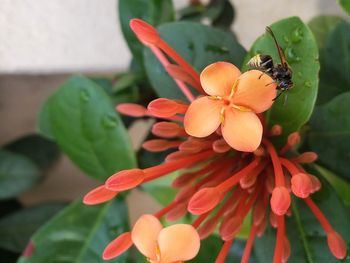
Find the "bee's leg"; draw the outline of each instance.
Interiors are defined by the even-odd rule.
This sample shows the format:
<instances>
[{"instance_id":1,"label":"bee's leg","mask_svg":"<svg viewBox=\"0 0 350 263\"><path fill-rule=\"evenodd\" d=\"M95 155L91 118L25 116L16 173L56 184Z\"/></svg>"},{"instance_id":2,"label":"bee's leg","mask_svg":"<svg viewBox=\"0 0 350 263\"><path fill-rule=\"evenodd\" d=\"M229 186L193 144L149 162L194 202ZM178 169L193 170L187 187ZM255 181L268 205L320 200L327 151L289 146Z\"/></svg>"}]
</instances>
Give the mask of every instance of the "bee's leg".
<instances>
[{"instance_id":1,"label":"bee's leg","mask_svg":"<svg viewBox=\"0 0 350 263\"><path fill-rule=\"evenodd\" d=\"M272 82L267 84L264 86L268 86L272 84L276 84L276 82L274 81ZM278 86L277 89L279 89Z\"/></svg>"},{"instance_id":2,"label":"bee's leg","mask_svg":"<svg viewBox=\"0 0 350 263\"><path fill-rule=\"evenodd\" d=\"M258 79L262 79L260 78L266 73L262 72Z\"/></svg>"},{"instance_id":3,"label":"bee's leg","mask_svg":"<svg viewBox=\"0 0 350 263\"><path fill-rule=\"evenodd\" d=\"M285 93L285 94L283 106L286 106L288 97L288 92Z\"/></svg>"},{"instance_id":4,"label":"bee's leg","mask_svg":"<svg viewBox=\"0 0 350 263\"><path fill-rule=\"evenodd\" d=\"M280 96L283 92L284 91L279 90L279 92L277 96L272 100L275 101L280 97Z\"/></svg>"}]
</instances>

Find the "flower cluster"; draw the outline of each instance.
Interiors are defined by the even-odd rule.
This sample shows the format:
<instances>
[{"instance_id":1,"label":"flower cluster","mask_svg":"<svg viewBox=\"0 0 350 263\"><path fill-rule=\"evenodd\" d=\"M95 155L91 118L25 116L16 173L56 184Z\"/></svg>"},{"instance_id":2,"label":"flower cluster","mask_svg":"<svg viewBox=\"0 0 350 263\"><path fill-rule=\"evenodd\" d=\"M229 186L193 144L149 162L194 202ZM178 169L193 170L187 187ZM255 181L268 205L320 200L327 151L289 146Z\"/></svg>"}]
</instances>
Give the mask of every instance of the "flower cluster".
<instances>
[{"instance_id":1,"label":"flower cluster","mask_svg":"<svg viewBox=\"0 0 350 263\"><path fill-rule=\"evenodd\" d=\"M227 62L216 62L206 67L200 75L163 40L155 29L142 20L134 19L130 24L138 39L145 45L150 48L186 96L190 103L162 98L152 101L147 108L134 104L121 104L116 108L120 113L136 117L150 116L161 120L153 125L152 133L162 139L146 141L143 146L147 151L156 152L174 149L165 159L164 163L150 168L125 170L117 173L108 178L105 184L89 192L84 199L84 203L90 205L102 203L115 197L119 192L128 190L176 171L182 172L171 184L178 190L175 200L153 215L143 215L136 223L131 232L124 233L111 242L104 251L103 258L110 259L118 256L134 244L138 249L150 262L175 263L192 259L198 253L201 239L205 239L217 229L224 243L215 262L223 263L234 240L239 232L248 213L252 212L251 228L241 262L248 262L255 237L263 234L268 224L277 229L273 263L287 262L291 250L285 227L285 216L292 216L291 205L291 195L301 198L311 210L325 231L330 250L337 259L344 259L346 252L346 246L344 240L333 228L309 195L321 189L320 180L303 169L302 164L314 162L318 156L312 152L306 152L297 155L292 149L300 142L299 132L292 133L283 147L279 150L271 143L271 139L284 133L278 124L267 130L262 112L270 108L276 95L276 85L268 75L256 70L248 71L242 74L235 66ZM159 219L163 217L170 221L183 217L187 213L197 216L192 225L176 224L166 228L161 227ZM194 97L189 86L201 94L198 98ZM167 57L171 58L176 64L171 64Z\"/></svg>"}]
</instances>

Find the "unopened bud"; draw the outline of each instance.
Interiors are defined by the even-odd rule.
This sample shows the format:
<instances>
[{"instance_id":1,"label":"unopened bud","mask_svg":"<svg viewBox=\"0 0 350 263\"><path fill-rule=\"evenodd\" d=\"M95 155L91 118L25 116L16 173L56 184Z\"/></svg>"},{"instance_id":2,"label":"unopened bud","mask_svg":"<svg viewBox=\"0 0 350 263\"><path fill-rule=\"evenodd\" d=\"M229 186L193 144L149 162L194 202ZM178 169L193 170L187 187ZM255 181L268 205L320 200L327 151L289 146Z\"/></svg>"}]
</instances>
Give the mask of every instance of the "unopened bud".
<instances>
[{"instance_id":1,"label":"unopened bud","mask_svg":"<svg viewBox=\"0 0 350 263\"><path fill-rule=\"evenodd\" d=\"M303 173L300 173L293 175L291 181L291 187L293 192L296 196L301 198L305 198L309 196L313 189L312 180L311 180L309 175Z\"/></svg>"},{"instance_id":2,"label":"unopened bud","mask_svg":"<svg viewBox=\"0 0 350 263\"><path fill-rule=\"evenodd\" d=\"M141 184L145 178L145 175L142 169L130 169L128 170L124 170L117 173L113 175L108 178L105 185L107 189L114 191L118 191L119 192L131 189Z\"/></svg>"},{"instance_id":3,"label":"unopened bud","mask_svg":"<svg viewBox=\"0 0 350 263\"><path fill-rule=\"evenodd\" d=\"M204 188L195 193L191 199L188 205L188 211L192 213L193 214L200 215L212 210L212 209L216 207L221 200L222 198L222 194L214 187L210 187L212 188Z\"/></svg>"},{"instance_id":4,"label":"unopened bud","mask_svg":"<svg viewBox=\"0 0 350 263\"><path fill-rule=\"evenodd\" d=\"M341 260L345 258L346 254L346 245L344 240L343 239L337 232L333 231L327 234L327 240L329 248L332 253L337 259Z\"/></svg>"},{"instance_id":5,"label":"unopened bud","mask_svg":"<svg viewBox=\"0 0 350 263\"><path fill-rule=\"evenodd\" d=\"M129 24L131 29L142 43L146 45L154 45L158 43L160 39L160 37L158 31L152 26L144 21L140 19L132 19Z\"/></svg>"},{"instance_id":6,"label":"unopened bud","mask_svg":"<svg viewBox=\"0 0 350 263\"><path fill-rule=\"evenodd\" d=\"M118 105L117 104L116 110L120 113L127 116L136 117L143 117L147 115L147 109L143 106L138 104L130 103L122 103Z\"/></svg>"},{"instance_id":7,"label":"unopened bud","mask_svg":"<svg viewBox=\"0 0 350 263\"><path fill-rule=\"evenodd\" d=\"M105 185L102 185L92 190L85 195L83 199L83 203L87 205L94 205L98 204L103 203L110 200L115 197L118 193L119 192L113 191L112 191L106 188Z\"/></svg>"},{"instance_id":8,"label":"unopened bud","mask_svg":"<svg viewBox=\"0 0 350 263\"><path fill-rule=\"evenodd\" d=\"M291 198L287 188L282 186L283 187L275 187L272 193L272 196L270 202L272 211L277 215L284 215L287 211L291 203Z\"/></svg>"}]
</instances>

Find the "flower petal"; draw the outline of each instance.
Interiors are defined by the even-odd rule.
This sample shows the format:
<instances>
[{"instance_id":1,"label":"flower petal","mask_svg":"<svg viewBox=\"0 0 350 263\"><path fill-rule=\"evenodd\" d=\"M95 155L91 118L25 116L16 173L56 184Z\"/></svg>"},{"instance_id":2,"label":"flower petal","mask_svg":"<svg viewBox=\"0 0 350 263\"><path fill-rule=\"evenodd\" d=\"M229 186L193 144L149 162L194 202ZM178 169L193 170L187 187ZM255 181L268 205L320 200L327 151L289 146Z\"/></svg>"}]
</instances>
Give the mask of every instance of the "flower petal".
<instances>
[{"instance_id":1,"label":"flower petal","mask_svg":"<svg viewBox=\"0 0 350 263\"><path fill-rule=\"evenodd\" d=\"M225 112L225 116L224 123L222 126L222 133L225 140L231 147L239 151L252 152L257 149L261 142L262 136L262 125L259 119L254 112L247 112L236 110L231 108L227 108Z\"/></svg>"},{"instance_id":2,"label":"flower petal","mask_svg":"<svg viewBox=\"0 0 350 263\"><path fill-rule=\"evenodd\" d=\"M220 123L220 112L223 106L221 101L209 98L210 97L201 97L192 102L187 111L184 119L184 123L185 131L190 135L196 137L205 137L211 134L219 127Z\"/></svg>"},{"instance_id":3,"label":"flower petal","mask_svg":"<svg viewBox=\"0 0 350 263\"><path fill-rule=\"evenodd\" d=\"M277 90L276 91L277 84L273 83L273 79L268 75L257 70L251 70L244 73L239 77L239 81L236 92L233 97L233 102L234 104L247 107L251 109L256 113L260 113L265 111L271 107L273 103L273 99L276 98Z\"/></svg>"},{"instance_id":4,"label":"flower petal","mask_svg":"<svg viewBox=\"0 0 350 263\"><path fill-rule=\"evenodd\" d=\"M227 96L231 93L231 89L241 73L239 69L234 65L230 63L226 62L217 62L212 64L211 64L205 68L202 72L200 76L200 81L203 88L206 93L213 96Z\"/></svg>"},{"instance_id":5,"label":"flower petal","mask_svg":"<svg viewBox=\"0 0 350 263\"><path fill-rule=\"evenodd\" d=\"M180 262L189 260L195 257L199 251L200 245L200 239L198 234L194 227L190 225L186 224L178 224L167 227L160 231L158 238L158 242L161 258L161 262Z\"/></svg>"},{"instance_id":6,"label":"flower petal","mask_svg":"<svg viewBox=\"0 0 350 263\"><path fill-rule=\"evenodd\" d=\"M163 228L159 221L156 217L152 215L147 214L141 216L137 221L134 226L131 234L132 240L134 244L140 252L148 258L153 259L157 258L157 239L160 232Z\"/></svg>"}]
</instances>

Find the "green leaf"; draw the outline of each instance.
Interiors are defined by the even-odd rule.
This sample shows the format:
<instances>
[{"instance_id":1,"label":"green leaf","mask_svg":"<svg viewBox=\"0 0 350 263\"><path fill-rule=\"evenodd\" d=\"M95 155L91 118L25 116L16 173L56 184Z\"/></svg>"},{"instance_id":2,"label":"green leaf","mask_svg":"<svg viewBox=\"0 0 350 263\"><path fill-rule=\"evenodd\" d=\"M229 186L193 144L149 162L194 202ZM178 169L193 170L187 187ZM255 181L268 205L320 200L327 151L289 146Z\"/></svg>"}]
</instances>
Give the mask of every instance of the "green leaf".
<instances>
[{"instance_id":1,"label":"green leaf","mask_svg":"<svg viewBox=\"0 0 350 263\"><path fill-rule=\"evenodd\" d=\"M159 27L159 31L163 39L190 64L199 72L204 69L207 65L217 61L228 61L240 67L245 55L245 50L232 35L218 29L213 28L196 23L188 22L174 22ZM144 48L144 57L146 72L151 84L159 96L169 98L186 100L184 96L171 77L166 72L163 67L149 49Z\"/></svg>"},{"instance_id":2,"label":"green leaf","mask_svg":"<svg viewBox=\"0 0 350 263\"><path fill-rule=\"evenodd\" d=\"M51 126L49 113L49 109L48 100L41 105L41 108L38 115L37 128L41 135L50 140L55 141Z\"/></svg>"},{"instance_id":3,"label":"green leaf","mask_svg":"<svg viewBox=\"0 0 350 263\"><path fill-rule=\"evenodd\" d=\"M39 167L42 169L46 169L57 161L60 153L58 146L53 142L39 135L35 134L30 134L32 135L27 135L9 144L4 147L5 149L14 153L22 154L27 157L32 161Z\"/></svg>"},{"instance_id":4,"label":"green leaf","mask_svg":"<svg viewBox=\"0 0 350 263\"><path fill-rule=\"evenodd\" d=\"M350 90L350 24L345 22L339 22L332 32L328 36L325 47L320 57L321 65L319 94L317 101L319 105L327 102L337 95Z\"/></svg>"},{"instance_id":5,"label":"green leaf","mask_svg":"<svg viewBox=\"0 0 350 263\"><path fill-rule=\"evenodd\" d=\"M319 157L318 162L327 168L333 171L341 176L350 180L350 175L349 171L350 167L349 163L350 159L350 117L349 113L350 97L350 92L346 92L336 97L326 104L321 106L316 107L310 123L311 130L309 132L307 138L309 148L316 152Z\"/></svg>"},{"instance_id":6,"label":"green leaf","mask_svg":"<svg viewBox=\"0 0 350 263\"><path fill-rule=\"evenodd\" d=\"M233 21L235 14L234 9L232 5L229 0L214 0L216 1L211 1L206 5L200 3L191 5L184 8L179 11L180 20L185 20L195 22L200 22L204 19L210 20L205 22L207 22L214 26L227 30L229 29Z\"/></svg>"},{"instance_id":7,"label":"green leaf","mask_svg":"<svg viewBox=\"0 0 350 263\"><path fill-rule=\"evenodd\" d=\"M189 263L196 263L211 262L215 262L215 260L220 251L221 248L223 244L223 242L220 237L216 235L212 235L206 239L202 240L200 250L198 254L194 259L189 261Z\"/></svg>"},{"instance_id":8,"label":"green leaf","mask_svg":"<svg viewBox=\"0 0 350 263\"><path fill-rule=\"evenodd\" d=\"M142 185L142 189L148 193L152 196L162 205L167 205L171 203L173 201L176 194L177 190L171 187L171 184L173 180L177 177L179 173L178 172L174 172L170 174L169 174L158 179L144 184Z\"/></svg>"},{"instance_id":9,"label":"green leaf","mask_svg":"<svg viewBox=\"0 0 350 263\"><path fill-rule=\"evenodd\" d=\"M26 157L19 154L12 153L4 150L0 150L0 199L5 199L17 196L20 193L32 187L36 183L39 178L40 173L36 165Z\"/></svg>"},{"instance_id":10,"label":"green leaf","mask_svg":"<svg viewBox=\"0 0 350 263\"><path fill-rule=\"evenodd\" d=\"M338 2L341 6L345 12L347 12L350 16L350 2L347 0L338 0Z\"/></svg>"},{"instance_id":11,"label":"green leaf","mask_svg":"<svg viewBox=\"0 0 350 263\"><path fill-rule=\"evenodd\" d=\"M279 21L271 25L271 27L277 38L286 56L286 58L293 71L293 77L294 87L283 95L276 101L271 109L267 113L267 123L271 126L275 124L280 124L283 128L283 136L280 136L280 140L284 141L289 134L300 129L309 119L313 110L317 94L319 65L318 58L318 51L316 43L312 33L308 27L297 17L291 17ZM247 61L257 54L268 54L272 56L275 63L280 63L278 56L278 52L270 35L267 33L258 38L247 55L246 60ZM288 101L284 104L284 98L288 93Z\"/></svg>"},{"instance_id":12,"label":"green leaf","mask_svg":"<svg viewBox=\"0 0 350 263\"><path fill-rule=\"evenodd\" d=\"M50 204L43 204L36 206L22 209L4 217L0 221L0 247L11 251L21 253L25 248L29 240L31 235L41 226L58 212L66 205L63 204L54 203Z\"/></svg>"},{"instance_id":13,"label":"green leaf","mask_svg":"<svg viewBox=\"0 0 350 263\"><path fill-rule=\"evenodd\" d=\"M318 173L324 177L337 193L347 207L350 209L350 183L346 181L342 178L333 173L320 165L314 164L313 167Z\"/></svg>"},{"instance_id":14,"label":"green leaf","mask_svg":"<svg viewBox=\"0 0 350 263\"><path fill-rule=\"evenodd\" d=\"M22 206L17 199L13 198L13 199L0 200L0 219L6 216L11 213L16 212L16 211L21 209L22 207Z\"/></svg>"},{"instance_id":15,"label":"green leaf","mask_svg":"<svg viewBox=\"0 0 350 263\"><path fill-rule=\"evenodd\" d=\"M102 259L101 255L106 245L120 234L128 230L127 212L124 204L120 201L109 202L108 204L96 206L87 206L81 203L81 200L78 200L66 208L35 233L32 239L34 246L33 254L29 257L21 257L18 262L21 263L42 263L40 262L51 263L71 262L80 263L93 263L106 262ZM125 253L116 259L108 262L119 263L125 262L128 253Z\"/></svg>"},{"instance_id":16,"label":"green leaf","mask_svg":"<svg viewBox=\"0 0 350 263\"><path fill-rule=\"evenodd\" d=\"M90 80L82 76L76 76L65 82L55 94L48 101L50 124L52 132L60 148L83 170L92 177L100 180L104 180L113 173L120 170L135 167L135 159L128 135L123 125L110 100L103 89Z\"/></svg>"},{"instance_id":17,"label":"green leaf","mask_svg":"<svg viewBox=\"0 0 350 263\"><path fill-rule=\"evenodd\" d=\"M308 24L316 40L319 50L321 51L324 47L329 34L336 26L339 22L344 21L341 17L337 16L327 15L321 15L314 17Z\"/></svg>"},{"instance_id":18,"label":"green leaf","mask_svg":"<svg viewBox=\"0 0 350 263\"><path fill-rule=\"evenodd\" d=\"M174 10L173 5L171 0L120 0L118 9L120 22L122 31L125 39L134 57L138 62L142 63L142 53L143 45L139 41L131 30L129 26L129 21L134 18L139 18L144 20L154 26L156 26L166 22L174 21Z\"/></svg>"},{"instance_id":19,"label":"green leaf","mask_svg":"<svg viewBox=\"0 0 350 263\"><path fill-rule=\"evenodd\" d=\"M331 253L327 245L327 238L321 226L310 210L301 199L293 200L293 216L286 218L286 227L287 233L291 246L291 256L287 263L297 263L304 262L313 263L324 262L331 263L339 262ZM316 194L312 195L312 198L322 211L330 222L334 229L341 234L347 244L350 242L350 218L349 211L344 206L332 188L322 179L322 190ZM254 245L254 253L258 263L272 262L275 243L275 231L270 228L268 228L263 237L256 239ZM350 262L349 256L341 262Z\"/></svg>"}]
</instances>

